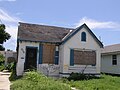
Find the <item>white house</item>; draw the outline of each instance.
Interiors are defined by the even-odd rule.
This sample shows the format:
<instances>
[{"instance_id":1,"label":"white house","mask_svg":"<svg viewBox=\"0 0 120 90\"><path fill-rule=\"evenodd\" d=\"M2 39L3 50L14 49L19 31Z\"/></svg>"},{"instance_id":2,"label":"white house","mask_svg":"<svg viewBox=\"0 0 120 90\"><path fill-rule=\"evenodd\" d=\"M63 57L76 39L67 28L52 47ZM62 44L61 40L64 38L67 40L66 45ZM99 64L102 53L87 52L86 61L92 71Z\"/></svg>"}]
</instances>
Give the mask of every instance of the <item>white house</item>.
<instances>
[{"instance_id":1,"label":"white house","mask_svg":"<svg viewBox=\"0 0 120 90\"><path fill-rule=\"evenodd\" d=\"M83 72L87 74L100 74L100 73L101 48L103 48L103 44L99 41L92 31L90 30L86 24L84 24L77 28L76 29L59 27L54 26L40 25L24 23L18 23L20 24L18 28L17 48L18 54L17 71L17 75L22 75L24 72L24 70L32 68L37 68L37 70L42 72L46 75L55 76L60 76L60 77L64 76L68 76L70 73L75 72Z\"/></svg>"},{"instance_id":2,"label":"white house","mask_svg":"<svg viewBox=\"0 0 120 90\"><path fill-rule=\"evenodd\" d=\"M101 72L111 74L120 74L120 44L115 44L113 45L105 46L103 50L102 51L101 66Z\"/></svg>"}]
</instances>

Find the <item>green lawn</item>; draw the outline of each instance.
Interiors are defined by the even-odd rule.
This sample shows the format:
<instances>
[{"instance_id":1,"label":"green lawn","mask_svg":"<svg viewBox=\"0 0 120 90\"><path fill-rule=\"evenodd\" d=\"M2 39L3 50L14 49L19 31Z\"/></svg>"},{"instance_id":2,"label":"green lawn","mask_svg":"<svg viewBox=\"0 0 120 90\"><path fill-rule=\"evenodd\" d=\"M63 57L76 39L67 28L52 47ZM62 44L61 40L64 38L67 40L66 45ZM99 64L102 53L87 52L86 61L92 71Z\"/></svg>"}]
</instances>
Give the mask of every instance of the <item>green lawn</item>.
<instances>
[{"instance_id":1,"label":"green lawn","mask_svg":"<svg viewBox=\"0 0 120 90\"><path fill-rule=\"evenodd\" d=\"M76 87L77 89L84 90L120 90L120 77L117 77L113 76L115 77L107 75L102 75L100 79L93 79L89 80L77 81L71 81L67 83L72 87Z\"/></svg>"},{"instance_id":2,"label":"green lawn","mask_svg":"<svg viewBox=\"0 0 120 90\"><path fill-rule=\"evenodd\" d=\"M28 72L27 74L22 77L22 78L12 82L13 84L11 86L11 90L70 90L70 87L74 87L79 90L120 90L120 77L115 77L107 75L102 75L100 79L82 80L84 81L69 81L66 79L59 79L55 80L51 78L49 78L43 75L36 72Z\"/></svg>"}]
</instances>

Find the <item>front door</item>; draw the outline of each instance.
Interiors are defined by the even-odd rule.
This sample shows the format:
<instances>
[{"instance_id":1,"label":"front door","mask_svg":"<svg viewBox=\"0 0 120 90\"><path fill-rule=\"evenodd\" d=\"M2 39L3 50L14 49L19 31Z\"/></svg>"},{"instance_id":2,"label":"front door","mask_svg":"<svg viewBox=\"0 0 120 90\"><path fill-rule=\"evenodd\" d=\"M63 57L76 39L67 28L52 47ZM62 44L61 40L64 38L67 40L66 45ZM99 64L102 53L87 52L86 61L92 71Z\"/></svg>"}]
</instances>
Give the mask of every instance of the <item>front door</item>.
<instances>
[{"instance_id":1,"label":"front door","mask_svg":"<svg viewBox=\"0 0 120 90\"><path fill-rule=\"evenodd\" d=\"M25 70L28 69L36 69L37 65L37 47L26 47L26 55L25 66Z\"/></svg>"}]
</instances>

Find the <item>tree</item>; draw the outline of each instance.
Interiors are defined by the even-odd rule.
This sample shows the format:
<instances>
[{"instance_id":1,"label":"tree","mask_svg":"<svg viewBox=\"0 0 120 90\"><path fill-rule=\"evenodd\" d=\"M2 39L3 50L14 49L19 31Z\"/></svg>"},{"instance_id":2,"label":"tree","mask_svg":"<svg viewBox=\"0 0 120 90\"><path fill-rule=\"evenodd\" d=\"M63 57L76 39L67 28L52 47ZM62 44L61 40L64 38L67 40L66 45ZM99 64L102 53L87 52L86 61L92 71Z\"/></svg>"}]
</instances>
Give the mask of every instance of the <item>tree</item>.
<instances>
[{"instance_id":1,"label":"tree","mask_svg":"<svg viewBox=\"0 0 120 90\"><path fill-rule=\"evenodd\" d=\"M1 45L8 40L8 38L9 40L11 36L10 35L10 34L5 31L5 25L4 24L0 24L0 50L3 51L6 49Z\"/></svg>"}]
</instances>

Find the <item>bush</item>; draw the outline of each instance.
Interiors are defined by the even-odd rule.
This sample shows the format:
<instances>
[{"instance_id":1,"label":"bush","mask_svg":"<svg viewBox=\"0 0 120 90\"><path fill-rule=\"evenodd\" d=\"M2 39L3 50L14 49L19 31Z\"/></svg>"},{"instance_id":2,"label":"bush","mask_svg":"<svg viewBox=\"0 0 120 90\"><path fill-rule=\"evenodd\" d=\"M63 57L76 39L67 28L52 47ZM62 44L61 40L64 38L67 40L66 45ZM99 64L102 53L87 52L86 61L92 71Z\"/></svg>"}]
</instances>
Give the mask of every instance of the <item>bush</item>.
<instances>
[{"instance_id":1,"label":"bush","mask_svg":"<svg viewBox=\"0 0 120 90\"><path fill-rule=\"evenodd\" d=\"M33 71L29 71L31 72L27 72L22 78L15 81L13 83L11 86L11 89L9 90L70 90L70 86L64 83L57 81L53 80L55 79L49 78L40 73Z\"/></svg>"},{"instance_id":2,"label":"bush","mask_svg":"<svg viewBox=\"0 0 120 90\"><path fill-rule=\"evenodd\" d=\"M5 67L5 69L11 72L12 71L14 66L14 62L10 63L8 63Z\"/></svg>"},{"instance_id":3,"label":"bush","mask_svg":"<svg viewBox=\"0 0 120 90\"><path fill-rule=\"evenodd\" d=\"M16 62L14 62L11 70L12 71L10 76L9 79L11 81L13 81L17 79L18 78L16 74Z\"/></svg>"},{"instance_id":4,"label":"bush","mask_svg":"<svg viewBox=\"0 0 120 90\"><path fill-rule=\"evenodd\" d=\"M82 73L74 73L72 72L68 78L69 82L71 80L77 81L75 80L87 80L95 78L93 79L98 78L100 77L96 77L98 76L87 74L89 75Z\"/></svg>"},{"instance_id":5,"label":"bush","mask_svg":"<svg viewBox=\"0 0 120 90\"><path fill-rule=\"evenodd\" d=\"M4 64L5 60L5 58L1 53L0 55L0 65Z\"/></svg>"},{"instance_id":6,"label":"bush","mask_svg":"<svg viewBox=\"0 0 120 90\"><path fill-rule=\"evenodd\" d=\"M5 68L4 64L5 58L1 53L0 56L0 71L4 70Z\"/></svg>"},{"instance_id":7,"label":"bush","mask_svg":"<svg viewBox=\"0 0 120 90\"><path fill-rule=\"evenodd\" d=\"M0 67L0 71L3 71L5 68L4 64L1 64Z\"/></svg>"}]
</instances>

